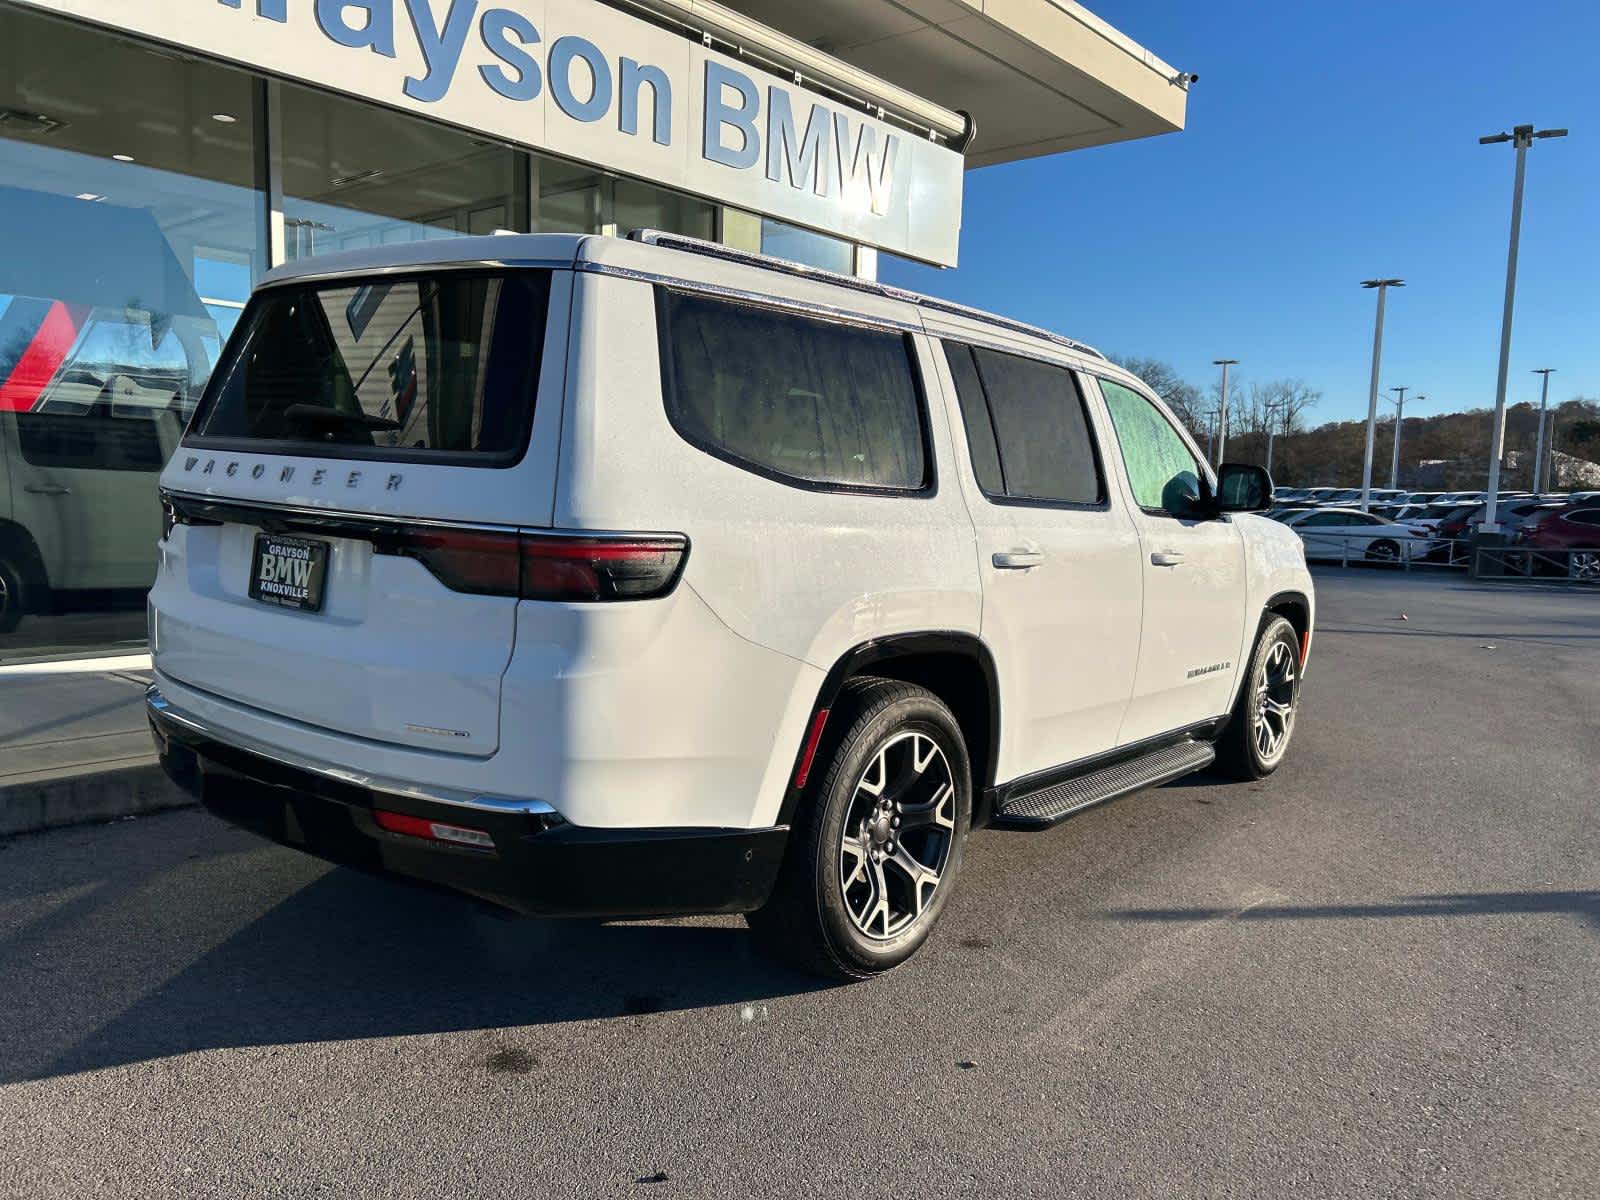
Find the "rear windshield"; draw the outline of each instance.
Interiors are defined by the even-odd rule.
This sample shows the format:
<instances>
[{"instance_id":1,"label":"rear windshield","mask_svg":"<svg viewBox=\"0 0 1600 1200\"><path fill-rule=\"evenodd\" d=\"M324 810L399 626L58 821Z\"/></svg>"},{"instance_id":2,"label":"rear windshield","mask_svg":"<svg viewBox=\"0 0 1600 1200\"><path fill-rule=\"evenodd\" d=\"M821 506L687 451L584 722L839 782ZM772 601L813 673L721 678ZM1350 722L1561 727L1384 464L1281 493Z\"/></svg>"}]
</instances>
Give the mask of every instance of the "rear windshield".
<instances>
[{"instance_id":1,"label":"rear windshield","mask_svg":"<svg viewBox=\"0 0 1600 1200\"><path fill-rule=\"evenodd\" d=\"M522 271L508 274L446 272L360 281L346 280L271 288L257 296L235 334L194 426L198 441L256 442L251 449L355 457L453 459L475 465L502 465L521 457L531 426L549 298L550 272Z\"/></svg>"}]
</instances>

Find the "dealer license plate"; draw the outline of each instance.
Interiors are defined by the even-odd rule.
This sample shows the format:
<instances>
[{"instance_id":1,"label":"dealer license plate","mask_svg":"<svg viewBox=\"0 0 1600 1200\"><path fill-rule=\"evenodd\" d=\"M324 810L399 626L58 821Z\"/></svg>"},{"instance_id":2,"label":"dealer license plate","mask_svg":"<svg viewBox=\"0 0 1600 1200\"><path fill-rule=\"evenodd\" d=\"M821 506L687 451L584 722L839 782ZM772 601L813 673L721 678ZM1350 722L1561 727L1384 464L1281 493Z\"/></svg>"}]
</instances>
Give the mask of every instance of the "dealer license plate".
<instances>
[{"instance_id":1,"label":"dealer license plate","mask_svg":"<svg viewBox=\"0 0 1600 1200\"><path fill-rule=\"evenodd\" d=\"M291 609L316 612L322 609L329 544L322 542L262 533L256 536L249 588L250 597L261 602Z\"/></svg>"}]
</instances>

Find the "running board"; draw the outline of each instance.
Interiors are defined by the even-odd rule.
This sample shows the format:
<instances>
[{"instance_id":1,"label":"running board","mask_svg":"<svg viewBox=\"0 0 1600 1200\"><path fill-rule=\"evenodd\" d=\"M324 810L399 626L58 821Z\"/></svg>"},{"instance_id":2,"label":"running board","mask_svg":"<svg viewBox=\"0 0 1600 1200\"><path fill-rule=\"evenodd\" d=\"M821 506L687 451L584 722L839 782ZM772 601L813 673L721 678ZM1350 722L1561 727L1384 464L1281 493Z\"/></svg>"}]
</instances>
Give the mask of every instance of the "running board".
<instances>
[{"instance_id":1,"label":"running board","mask_svg":"<svg viewBox=\"0 0 1600 1200\"><path fill-rule=\"evenodd\" d=\"M1085 808L1143 789L1163 784L1204 768L1217 757L1212 744L1185 740L1026 794L1008 797L996 806L991 828L1029 831L1046 830Z\"/></svg>"}]
</instances>

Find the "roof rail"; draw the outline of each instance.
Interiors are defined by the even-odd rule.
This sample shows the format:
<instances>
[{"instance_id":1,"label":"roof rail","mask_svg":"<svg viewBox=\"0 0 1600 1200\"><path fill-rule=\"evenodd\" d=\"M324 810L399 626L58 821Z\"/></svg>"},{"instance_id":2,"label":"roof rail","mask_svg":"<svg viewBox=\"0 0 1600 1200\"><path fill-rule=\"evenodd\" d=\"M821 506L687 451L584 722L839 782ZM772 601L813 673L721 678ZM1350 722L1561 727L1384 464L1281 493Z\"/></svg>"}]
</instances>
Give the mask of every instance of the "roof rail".
<instances>
[{"instance_id":1,"label":"roof rail","mask_svg":"<svg viewBox=\"0 0 1600 1200\"><path fill-rule=\"evenodd\" d=\"M1094 347L1052 331L955 302L941 299L855 276L802 264L693 237L647 228L633 230L627 235L630 240L760 268L896 300L927 309L991 324L1020 334L1042 338L1087 356L1106 360L1106 356Z\"/></svg>"}]
</instances>

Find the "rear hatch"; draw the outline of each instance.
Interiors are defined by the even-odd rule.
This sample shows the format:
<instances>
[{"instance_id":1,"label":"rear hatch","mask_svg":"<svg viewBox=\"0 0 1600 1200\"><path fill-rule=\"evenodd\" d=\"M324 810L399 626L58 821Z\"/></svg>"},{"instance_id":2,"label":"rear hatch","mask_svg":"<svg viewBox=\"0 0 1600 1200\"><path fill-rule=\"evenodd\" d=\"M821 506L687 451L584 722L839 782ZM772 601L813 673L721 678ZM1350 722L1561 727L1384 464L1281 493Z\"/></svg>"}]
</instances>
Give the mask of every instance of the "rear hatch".
<instances>
[{"instance_id":1,"label":"rear hatch","mask_svg":"<svg viewBox=\"0 0 1600 1200\"><path fill-rule=\"evenodd\" d=\"M519 528L548 525L554 484L555 438L559 417L561 363L540 388L548 330L553 272L434 269L397 276L287 282L262 289L241 320L183 444L162 477L169 529L152 604L152 645L157 670L185 684L312 726L398 745L471 755L490 755L499 745L500 686L515 640ZM553 414L539 422L541 389Z\"/></svg>"}]
</instances>

